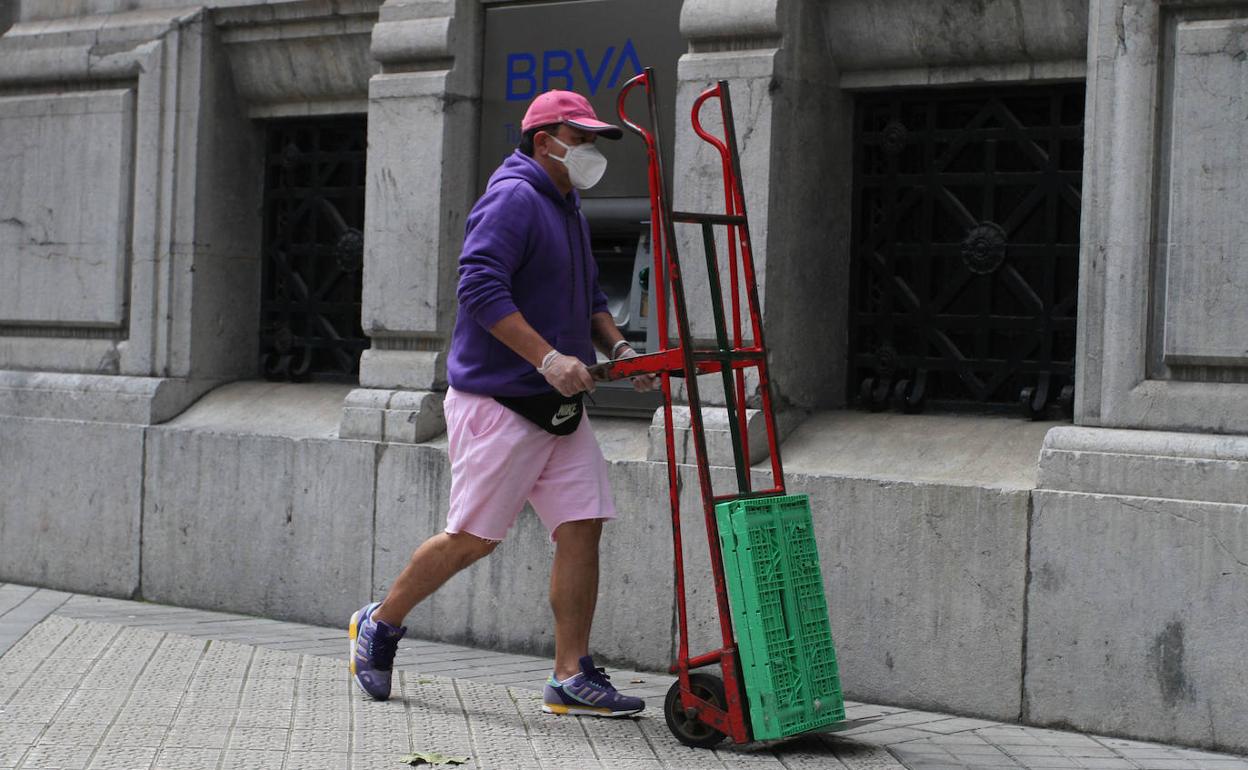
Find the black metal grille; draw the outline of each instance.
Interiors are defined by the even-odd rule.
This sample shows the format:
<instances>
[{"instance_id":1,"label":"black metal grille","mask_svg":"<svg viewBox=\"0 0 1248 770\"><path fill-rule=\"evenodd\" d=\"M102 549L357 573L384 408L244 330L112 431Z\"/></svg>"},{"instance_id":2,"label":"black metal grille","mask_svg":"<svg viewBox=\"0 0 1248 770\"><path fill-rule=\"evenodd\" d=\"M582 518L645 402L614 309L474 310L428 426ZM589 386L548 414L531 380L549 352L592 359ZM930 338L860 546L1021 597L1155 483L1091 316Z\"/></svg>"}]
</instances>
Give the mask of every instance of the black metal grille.
<instances>
[{"instance_id":1,"label":"black metal grille","mask_svg":"<svg viewBox=\"0 0 1248 770\"><path fill-rule=\"evenodd\" d=\"M361 328L361 305L365 176L367 145L365 117L273 121L266 124L266 159L260 355L261 368L266 378L281 380L354 380L358 375L360 352L370 345Z\"/></svg>"},{"instance_id":2,"label":"black metal grille","mask_svg":"<svg viewBox=\"0 0 1248 770\"><path fill-rule=\"evenodd\" d=\"M1057 403L1070 409L1074 361L1085 87L1082 83L1002 89L932 90L864 95L857 100L854 236L851 318L851 386L868 408L881 409L890 404L914 412L929 403L953 408L958 404L1021 404L1030 418L1049 413Z\"/></svg>"}]
</instances>

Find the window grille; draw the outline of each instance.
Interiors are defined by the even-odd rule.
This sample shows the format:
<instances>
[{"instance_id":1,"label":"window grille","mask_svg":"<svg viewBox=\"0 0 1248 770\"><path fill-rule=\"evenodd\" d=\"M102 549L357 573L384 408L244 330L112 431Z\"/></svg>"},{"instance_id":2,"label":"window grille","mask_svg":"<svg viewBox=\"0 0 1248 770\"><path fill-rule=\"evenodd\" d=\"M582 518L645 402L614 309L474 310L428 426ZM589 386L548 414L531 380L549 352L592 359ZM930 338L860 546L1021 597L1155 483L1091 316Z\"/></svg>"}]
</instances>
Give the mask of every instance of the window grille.
<instances>
[{"instance_id":1,"label":"window grille","mask_svg":"<svg viewBox=\"0 0 1248 770\"><path fill-rule=\"evenodd\" d=\"M1006 404L1020 406L1029 418L1051 415L1061 406L1069 412L1073 396L1085 88L1082 83L1038 86L895 92L860 95L856 102L853 249L851 257L850 388L869 409L978 408Z\"/></svg>"},{"instance_id":2,"label":"window grille","mask_svg":"<svg viewBox=\"0 0 1248 770\"><path fill-rule=\"evenodd\" d=\"M261 370L267 379L296 381L356 381L361 353L370 344L361 327L361 308L365 174L367 150L366 118L356 117L269 121L265 126L266 150L260 352Z\"/></svg>"}]
</instances>

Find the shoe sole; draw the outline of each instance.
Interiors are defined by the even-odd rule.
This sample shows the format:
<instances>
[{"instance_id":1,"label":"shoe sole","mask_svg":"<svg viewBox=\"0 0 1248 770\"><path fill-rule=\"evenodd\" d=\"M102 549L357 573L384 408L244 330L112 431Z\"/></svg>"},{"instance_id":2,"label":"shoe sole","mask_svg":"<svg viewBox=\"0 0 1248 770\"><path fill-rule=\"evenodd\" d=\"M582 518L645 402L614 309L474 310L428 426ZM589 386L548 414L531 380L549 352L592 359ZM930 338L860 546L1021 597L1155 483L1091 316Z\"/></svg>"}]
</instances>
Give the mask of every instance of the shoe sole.
<instances>
[{"instance_id":1,"label":"shoe sole","mask_svg":"<svg viewBox=\"0 0 1248 770\"><path fill-rule=\"evenodd\" d=\"M357 610L351 617L349 625L349 669L353 679L357 685L365 695L376 700L388 700L385 698L378 698L370 693L368 691L360 680L356 670L356 652L358 644L358 637L360 621L363 610Z\"/></svg>"},{"instance_id":2,"label":"shoe sole","mask_svg":"<svg viewBox=\"0 0 1248 770\"><path fill-rule=\"evenodd\" d=\"M616 718L632 716L641 712L645 708L623 711L613 711L605 707L599 708L584 706L569 706L561 704L547 704L543 705L542 712L557 715L590 716Z\"/></svg>"},{"instance_id":3,"label":"shoe sole","mask_svg":"<svg viewBox=\"0 0 1248 770\"><path fill-rule=\"evenodd\" d=\"M361 610L358 610L352 614L349 623L349 669L353 677L356 672L355 655L357 647L358 627Z\"/></svg>"}]
</instances>

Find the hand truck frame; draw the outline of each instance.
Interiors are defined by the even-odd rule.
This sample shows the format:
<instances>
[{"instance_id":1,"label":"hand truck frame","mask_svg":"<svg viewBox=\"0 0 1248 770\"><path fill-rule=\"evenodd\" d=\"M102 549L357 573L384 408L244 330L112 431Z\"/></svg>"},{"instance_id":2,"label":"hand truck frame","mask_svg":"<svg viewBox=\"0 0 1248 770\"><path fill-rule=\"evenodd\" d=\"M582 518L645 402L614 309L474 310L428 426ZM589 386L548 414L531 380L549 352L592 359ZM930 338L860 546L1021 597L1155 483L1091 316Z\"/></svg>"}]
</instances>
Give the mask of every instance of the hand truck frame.
<instances>
[{"instance_id":1,"label":"hand truck frame","mask_svg":"<svg viewBox=\"0 0 1248 770\"><path fill-rule=\"evenodd\" d=\"M647 152L656 299L658 351L593 367L596 379L611 380L642 374L657 374L661 381L674 553L674 581L678 619L678 652L671 671L679 676L666 698L665 717L674 735L686 745L710 747L727 737L737 744L752 740L719 541L715 506L722 502L786 494L740 165L728 82L722 80L696 97L690 114L694 133L718 152L723 176L724 213L717 214L674 211L664 169L653 69L648 68L622 86L616 105L621 122L644 141ZM706 523L722 646L704 654L690 655L686 590L672 398L672 378L684 378L701 500ZM700 226L704 247L716 343L714 348L696 348L691 333L675 228L677 223ZM697 374L721 374L733 455L737 492L717 495L712 485ZM757 370L759 399L767 437L773 486L756 491L751 481L746 384L746 372ZM731 321L729 335L714 228L726 227ZM649 130L630 118L625 107L627 97L637 86L644 86L649 116ZM712 134L702 125L702 109L712 100L719 100L723 137ZM677 333L675 346L670 336L669 295ZM718 664L721 677L693 670Z\"/></svg>"}]
</instances>

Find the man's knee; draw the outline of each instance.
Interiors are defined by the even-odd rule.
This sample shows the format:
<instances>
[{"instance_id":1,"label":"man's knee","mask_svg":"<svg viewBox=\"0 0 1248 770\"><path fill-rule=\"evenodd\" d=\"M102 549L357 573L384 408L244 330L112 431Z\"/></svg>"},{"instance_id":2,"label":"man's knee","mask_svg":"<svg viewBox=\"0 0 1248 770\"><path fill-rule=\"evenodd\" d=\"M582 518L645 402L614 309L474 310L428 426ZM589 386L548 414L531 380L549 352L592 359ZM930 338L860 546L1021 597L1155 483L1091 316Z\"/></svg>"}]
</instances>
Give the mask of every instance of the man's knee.
<instances>
[{"instance_id":1,"label":"man's knee","mask_svg":"<svg viewBox=\"0 0 1248 770\"><path fill-rule=\"evenodd\" d=\"M457 558L462 569L493 552L498 546L498 541L487 540L468 533L462 533L446 533L452 547L452 552Z\"/></svg>"}]
</instances>

